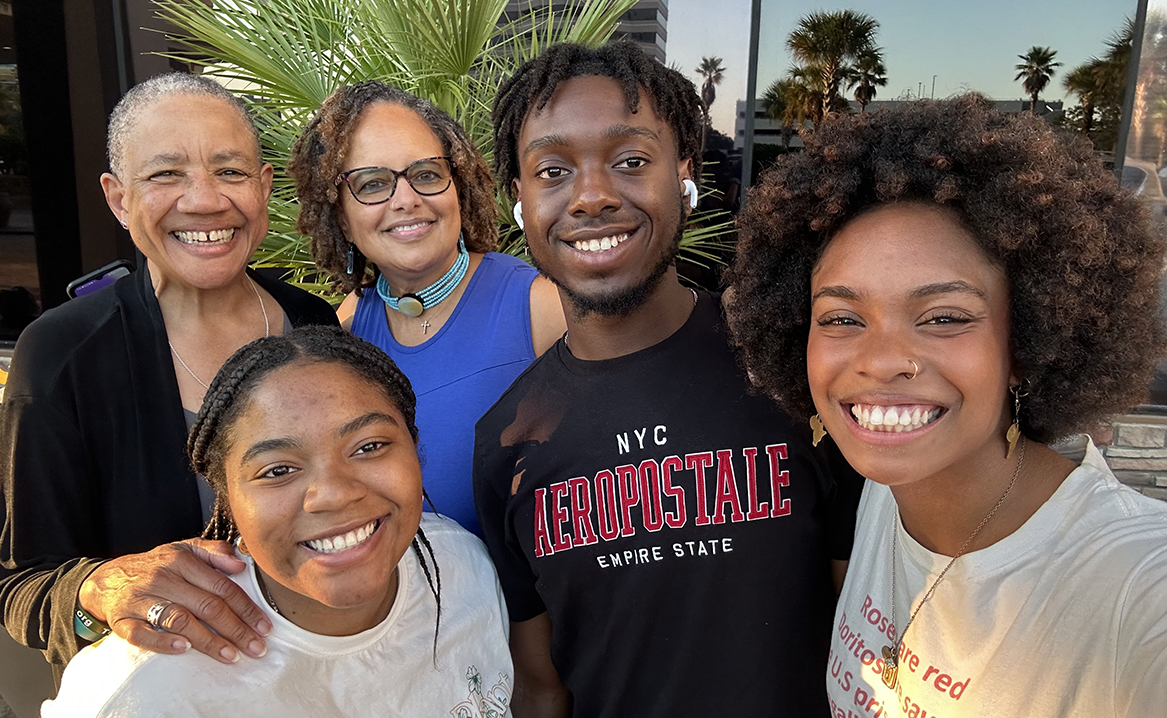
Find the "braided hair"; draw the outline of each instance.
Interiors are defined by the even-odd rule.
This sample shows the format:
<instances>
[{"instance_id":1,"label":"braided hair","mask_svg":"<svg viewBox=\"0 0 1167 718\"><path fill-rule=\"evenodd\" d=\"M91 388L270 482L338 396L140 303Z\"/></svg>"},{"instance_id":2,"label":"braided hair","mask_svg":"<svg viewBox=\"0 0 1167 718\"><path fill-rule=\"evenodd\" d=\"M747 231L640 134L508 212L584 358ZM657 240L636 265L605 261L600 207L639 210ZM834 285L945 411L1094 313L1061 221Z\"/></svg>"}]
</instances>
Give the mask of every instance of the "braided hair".
<instances>
[{"instance_id":1,"label":"braided hair","mask_svg":"<svg viewBox=\"0 0 1167 718\"><path fill-rule=\"evenodd\" d=\"M339 363L380 388L401 413L414 444L419 437L415 422L416 398L408 380L394 362L379 348L335 326L304 326L285 334L262 338L242 347L226 361L210 385L200 410L188 436L187 453L195 471L205 477L216 493L212 515L202 538L235 542L240 536L229 507L225 461L229 448L231 428L246 407L248 398L263 379L273 371L298 361L317 363ZM435 650L441 614L440 574L432 547L420 525L411 545L437 603L437 625L435 629ZM422 550L423 545L429 556L428 562Z\"/></svg>"},{"instance_id":2,"label":"braided hair","mask_svg":"<svg viewBox=\"0 0 1167 718\"><path fill-rule=\"evenodd\" d=\"M560 83L570 78L582 76L610 77L619 83L624 91L629 112L638 113L641 88L646 93L657 116L670 125L677 142L678 158L692 161L694 182L700 182L702 159L702 130L703 118L700 99L692 82L676 71L653 59L634 43L625 41L594 48L573 44L554 44L536 58L525 63L500 87L492 109L494 133L494 170L499 183L513 198L513 181L520 176L518 145L520 132L529 112L544 110Z\"/></svg>"},{"instance_id":3,"label":"braided hair","mask_svg":"<svg viewBox=\"0 0 1167 718\"><path fill-rule=\"evenodd\" d=\"M353 133L365 109L378 101L399 105L414 111L430 128L451 160L453 179L460 206L462 234L468 251L487 252L495 250L498 244L498 212L493 191L493 179L488 164L462 127L445 112L430 102L379 81L369 80L335 90L306 125L294 145L287 170L294 180L299 207L297 230L311 238L310 248L317 267L329 275L338 290L347 293L373 284L366 276L367 259L353 246L352 272L347 271L350 245L339 224L339 188L335 181L342 169Z\"/></svg>"}]
</instances>

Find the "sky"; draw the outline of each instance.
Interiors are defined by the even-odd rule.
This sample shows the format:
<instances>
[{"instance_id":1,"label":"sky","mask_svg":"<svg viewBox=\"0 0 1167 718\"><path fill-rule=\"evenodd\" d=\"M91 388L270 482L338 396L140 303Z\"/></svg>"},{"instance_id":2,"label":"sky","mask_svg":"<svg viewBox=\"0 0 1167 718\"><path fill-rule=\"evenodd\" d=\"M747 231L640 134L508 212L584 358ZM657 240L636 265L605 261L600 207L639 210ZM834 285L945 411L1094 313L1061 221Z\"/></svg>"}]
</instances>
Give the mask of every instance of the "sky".
<instances>
[{"instance_id":1,"label":"sky","mask_svg":"<svg viewBox=\"0 0 1167 718\"><path fill-rule=\"evenodd\" d=\"M1018 56L1036 44L1057 50L1056 60L1064 63L1042 97L1051 101L1065 98L1060 79L1068 70L1105 50L1105 40L1135 13L1136 0L979 0L959 3L948 0L850 0L839 4L804 0L763 0L759 45L758 95L793 64L784 40L802 16L817 10L851 9L868 14L881 22L876 41L883 48L889 84L878 90L877 99L894 99L909 89L914 97L923 82L924 96L931 96L933 74L937 98L974 89L995 99L1021 99L1024 95L1020 81L1014 81ZM735 100L745 99L748 62L750 0L669 0L666 50L668 64L676 66L699 87L703 79L694 71L704 55L720 56L727 70L712 108L713 127L732 135Z\"/></svg>"}]
</instances>

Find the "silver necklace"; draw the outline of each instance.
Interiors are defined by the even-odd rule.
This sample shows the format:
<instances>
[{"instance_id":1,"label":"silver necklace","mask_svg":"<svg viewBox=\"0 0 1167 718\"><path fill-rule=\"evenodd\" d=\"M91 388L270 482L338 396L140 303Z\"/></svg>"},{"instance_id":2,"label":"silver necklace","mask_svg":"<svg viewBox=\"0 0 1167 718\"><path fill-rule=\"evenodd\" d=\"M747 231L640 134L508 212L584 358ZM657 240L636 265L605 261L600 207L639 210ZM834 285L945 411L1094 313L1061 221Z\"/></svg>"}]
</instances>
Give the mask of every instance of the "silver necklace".
<instances>
[{"instance_id":1,"label":"silver necklace","mask_svg":"<svg viewBox=\"0 0 1167 718\"><path fill-rule=\"evenodd\" d=\"M693 306L695 307L698 302L698 294L694 288L689 287L693 297ZM565 332L563 338L566 345L568 342L568 332Z\"/></svg>"},{"instance_id":2,"label":"silver necklace","mask_svg":"<svg viewBox=\"0 0 1167 718\"><path fill-rule=\"evenodd\" d=\"M168 339L168 344L173 354L183 368L205 391L209 391L209 385L201 380L191 369L181 357L175 348L172 342ZM250 285L259 303L265 324L265 329L264 338L270 336L270 331L269 318L254 281L249 277L247 277Z\"/></svg>"},{"instance_id":3,"label":"silver necklace","mask_svg":"<svg viewBox=\"0 0 1167 718\"><path fill-rule=\"evenodd\" d=\"M261 573L256 568L256 577L258 585L265 600L272 609L277 615L283 615L276 604L267 587Z\"/></svg>"},{"instance_id":4,"label":"silver necklace","mask_svg":"<svg viewBox=\"0 0 1167 718\"><path fill-rule=\"evenodd\" d=\"M908 630L923 606L927 602L955 561L964 554L972 542L1005 501L1011 492L1020 473L1024 460L1026 443L1022 436L1018 462L1008 487L993 507L964 542L939 575L911 614L907 623L895 642L882 648L884 668L881 678L887 687L894 690L897 682L899 653ZM891 607L891 617L893 627L896 622L895 614L896 610L896 548L898 541L899 512L897 505L893 525Z\"/></svg>"}]
</instances>

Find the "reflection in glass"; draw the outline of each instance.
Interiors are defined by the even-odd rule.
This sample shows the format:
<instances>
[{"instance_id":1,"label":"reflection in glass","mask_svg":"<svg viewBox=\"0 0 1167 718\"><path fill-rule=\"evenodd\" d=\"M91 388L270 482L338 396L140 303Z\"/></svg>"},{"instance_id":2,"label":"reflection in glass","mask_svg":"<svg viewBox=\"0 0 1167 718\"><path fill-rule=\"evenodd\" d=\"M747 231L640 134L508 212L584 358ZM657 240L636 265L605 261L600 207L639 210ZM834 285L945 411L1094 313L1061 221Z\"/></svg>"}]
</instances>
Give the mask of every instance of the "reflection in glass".
<instances>
[{"instance_id":1,"label":"reflection in glass","mask_svg":"<svg viewBox=\"0 0 1167 718\"><path fill-rule=\"evenodd\" d=\"M1149 0L1140 53L1137 62L1137 81L1131 107L1130 123L1123 162L1122 183L1145 199L1160 231L1167 231L1167 196L1164 191L1164 184L1167 180L1167 59L1167 0ZM1149 410L1161 413L1167 403L1167 361L1160 364L1151 388ZM1167 290L1167 284L1162 284L1161 291Z\"/></svg>"},{"instance_id":2,"label":"reflection in glass","mask_svg":"<svg viewBox=\"0 0 1167 718\"><path fill-rule=\"evenodd\" d=\"M38 315L40 310L40 294L32 220L28 171L28 158L23 129L13 19L9 3L0 3L0 343L13 341L22 329ZM3 6L9 6L9 12L3 12Z\"/></svg>"}]
</instances>

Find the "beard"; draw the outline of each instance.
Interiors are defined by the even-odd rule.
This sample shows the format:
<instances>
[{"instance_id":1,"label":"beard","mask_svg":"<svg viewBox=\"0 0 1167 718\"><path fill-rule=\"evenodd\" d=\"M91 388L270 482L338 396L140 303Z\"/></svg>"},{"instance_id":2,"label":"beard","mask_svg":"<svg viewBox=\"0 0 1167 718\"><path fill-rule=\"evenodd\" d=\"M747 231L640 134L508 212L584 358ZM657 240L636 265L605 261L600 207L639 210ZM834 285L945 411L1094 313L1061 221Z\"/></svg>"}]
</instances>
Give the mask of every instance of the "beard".
<instances>
[{"instance_id":1,"label":"beard","mask_svg":"<svg viewBox=\"0 0 1167 718\"><path fill-rule=\"evenodd\" d=\"M659 285L669 268L674 264L684 232L684 210L681 209L677 228L673 239L644 278L632 286L621 288L609 293L597 295L584 295L575 292L562 281L549 272L539 262L533 253L530 254L533 266L560 289L568 299L577 319L582 319L591 314L603 317L627 317L645 303Z\"/></svg>"}]
</instances>

